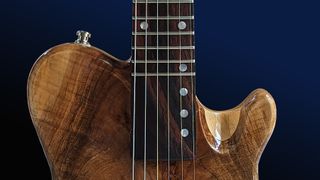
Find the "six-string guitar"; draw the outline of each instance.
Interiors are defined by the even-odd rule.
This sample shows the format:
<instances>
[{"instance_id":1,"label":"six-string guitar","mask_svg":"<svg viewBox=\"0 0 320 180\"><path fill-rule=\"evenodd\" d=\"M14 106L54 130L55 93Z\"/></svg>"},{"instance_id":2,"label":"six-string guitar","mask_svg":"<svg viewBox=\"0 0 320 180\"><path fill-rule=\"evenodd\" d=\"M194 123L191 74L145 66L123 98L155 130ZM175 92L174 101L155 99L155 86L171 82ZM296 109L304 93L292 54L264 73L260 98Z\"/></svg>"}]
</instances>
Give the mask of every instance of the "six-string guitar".
<instances>
[{"instance_id":1,"label":"six-string guitar","mask_svg":"<svg viewBox=\"0 0 320 180\"><path fill-rule=\"evenodd\" d=\"M60 180L105 180L112 179L151 180L172 180L176 179L196 180L217 179L221 180L242 179L258 179L258 162L275 126L276 118L276 109L274 100L268 92L262 89L255 90L237 107L224 111L211 110L200 103L196 96L196 78L194 28L194 7L193 0L134 0L132 8L132 58L128 61L121 61L101 50L90 45L89 40L92 34L79 30L77 42L59 45L45 52L37 61L31 71L28 82L28 102L31 116L48 161L53 179Z\"/></svg>"}]
</instances>

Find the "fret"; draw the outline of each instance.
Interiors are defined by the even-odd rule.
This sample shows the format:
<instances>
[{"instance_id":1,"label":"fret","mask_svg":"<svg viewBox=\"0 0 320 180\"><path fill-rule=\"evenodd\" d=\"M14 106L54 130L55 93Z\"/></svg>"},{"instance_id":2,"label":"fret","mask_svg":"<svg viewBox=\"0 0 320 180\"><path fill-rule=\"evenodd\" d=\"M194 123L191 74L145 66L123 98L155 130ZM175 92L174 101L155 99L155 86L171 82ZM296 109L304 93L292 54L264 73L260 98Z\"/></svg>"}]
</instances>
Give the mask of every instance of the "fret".
<instances>
[{"instance_id":1,"label":"fret","mask_svg":"<svg viewBox=\"0 0 320 180\"><path fill-rule=\"evenodd\" d=\"M142 64L146 64L144 63L151 64L163 64L170 63L168 64L183 63L195 63L195 62L194 58L193 60L168 60L164 61L150 60L138 60L136 61L132 60L131 63Z\"/></svg>"},{"instance_id":2,"label":"fret","mask_svg":"<svg viewBox=\"0 0 320 180\"><path fill-rule=\"evenodd\" d=\"M195 46L158 46L160 47L154 46L139 46L135 47L132 47L133 51L134 49L139 50L146 50L144 49L149 50L191 50L195 49Z\"/></svg>"},{"instance_id":3,"label":"fret","mask_svg":"<svg viewBox=\"0 0 320 180\"><path fill-rule=\"evenodd\" d=\"M132 32L132 34L133 36L138 35L136 36L143 35L193 35L196 33L193 31L186 31L188 32L182 31L184 32L157 32L159 33L155 32L136 32L138 33Z\"/></svg>"},{"instance_id":4,"label":"fret","mask_svg":"<svg viewBox=\"0 0 320 180\"><path fill-rule=\"evenodd\" d=\"M160 17L152 16L147 16L149 17L141 16L137 17L133 16L132 19L133 20L147 20L145 19L152 20L169 20L167 19L172 20L194 20L194 16L158 16Z\"/></svg>"},{"instance_id":5,"label":"fret","mask_svg":"<svg viewBox=\"0 0 320 180\"><path fill-rule=\"evenodd\" d=\"M155 77L159 76L160 77L165 77L163 76L168 77L166 76L172 77L170 76L174 77L178 77L182 76L180 77L192 76L196 76L196 73L194 72L192 73L132 73L131 76L140 77Z\"/></svg>"},{"instance_id":6,"label":"fret","mask_svg":"<svg viewBox=\"0 0 320 180\"><path fill-rule=\"evenodd\" d=\"M194 3L194 1L192 0L133 0L133 3L170 3L168 4L173 3Z\"/></svg>"}]
</instances>

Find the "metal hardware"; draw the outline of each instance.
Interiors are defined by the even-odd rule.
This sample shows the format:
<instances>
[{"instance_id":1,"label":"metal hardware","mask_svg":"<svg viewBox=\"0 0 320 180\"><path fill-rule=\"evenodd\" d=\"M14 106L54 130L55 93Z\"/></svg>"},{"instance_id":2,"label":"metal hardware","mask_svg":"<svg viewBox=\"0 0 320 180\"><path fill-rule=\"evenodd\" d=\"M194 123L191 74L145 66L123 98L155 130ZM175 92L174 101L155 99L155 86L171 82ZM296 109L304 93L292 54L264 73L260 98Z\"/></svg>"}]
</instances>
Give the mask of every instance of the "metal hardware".
<instances>
[{"instance_id":1,"label":"metal hardware","mask_svg":"<svg viewBox=\"0 0 320 180\"><path fill-rule=\"evenodd\" d=\"M195 49L195 46L135 46L137 47L133 46L132 45L132 49L143 50L147 49L150 50L190 50Z\"/></svg>"},{"instance_id":2,"label":"metal hardware","mask_svg":"<svg viewBox=\"0 0 320 180\"><path fill-rule=\"evenodd\" d=\"M179 67L180 72L186 72L188 68L189 67L185 64L180 64Z\"/></svg>"},{"instance_id":3,"label":"metal hardware","mask_svg":"<svg viewBox=\"0 0 320 180\"><path fill-rule=\"evenodd\" d=\"M140 28L143 30L147 30L149 26L147 22L145 21L144 21L140 23Z\"/></svg>"},{"instance_id":4,"label":"metal hardware","mask_svg":"<svg viewBox=\"0 0 320 180\"><path fill-rule=\"evenodd\" d=\"M180 115L183 119L184 118L188 117L189 113L186 109L182 109L184 110L181 110Z\"/></svg>"},{"instance_id":5,"label":"metal hardware","mask_svg":"<svg viewBox=\"0 0 320 180\"><path fill-rule=\"evenodd\" d=\"M170 76L175 77L192 76L195 76L196 75L195 71L194 73L132 73L131 76L142 77L158 77L156 76L162 77L166 77Z\"/></svg>"},{"instance_id":6,"label":"metal hardware","mask_svg":"<svg viewBox=\"0 0 320 180\"><path fill-rule=\"evenodd\" d=\"M184 88L181 88L180 91L180 95L182 96L186 96L188 93L188 89Z\"/></svg>"},{"instance_id":7,"label":"metal hardware","mask_svg":"<svg viewBox=\"0 0 320 180\"><path fill-rule=\"evenodd\" d=\"M132 35L168 35L166 36L171 35L193 35L196 33L193 31L184 31L180 32L135 32L137 33L133 32L132 31Z\"/></svg>"},{"instance_id":8,"label":"metal hardware","mask_svg":"<svg viewBox=\"0 0 320 180\"><path fill-rule=\"evenodd\" d=\"M170 63L168 64L181 63L195 63L195 62L194 58L192 61L192 59L190 60L158 60L160 61L154 60L139 60L133 61L135 60L130 61L133 63L142 64L148 63L149 64L155 63L156 64L166 64Z\"/></svg>"},{"instance_id":9,"label":"metal hardware","mask_svg":"<svg viewBox=\"0 0 320 180\"><path fill-rule=\"evenodd\" d=\"M168 0L146 0L148 1L144 0L133 0L133 3L190 3L194 3L194 0L171 0L168 2Z\"/></svg>"},{"instance_id":10,"label":"metal hardware","mask_svg":"<svg viewBox=\"0 0 320 180\"><path fill-rule=\"evenodd\" d=\"M186 29L187 25L184 21L182 21L178 23L178 26L179 30L183 30Z\"/></svg>"},{"instance_id":11,"label":"metal hardware","mask_svg":"<svg viewBox=\"0 0 320 180\"><path fill-rule=\"evenodd\" d=\"M77 34L78 38L75 42L77 44L79 44L87 46L91 46L89 42L90 37L91 39L91 35L90 33L85 31L79 30L78 32L77 30L76 36Z\"/></svg>"},{"instance_id":12,"label":"metal hardware","mask_svg":"<svg viewBox=\"0 0 320 180\"><path fill-rule=\"evenodd\" d=\"M145 19L152 20L193 20L194 18L194 16L139 16L137 17L133 16L132 19L135 20L147 20Z\"/></svg>"},{"instance_id":13,"label":"metal hardware","mask_svg":"<svg viewBox=\"0 0 320 180\"><path fill-rule=\"evenodd\" d=\"M182 129L181 132L181 136L185 138L189 135L189 133L188 129Z\"/></svg>"}]
</instances>

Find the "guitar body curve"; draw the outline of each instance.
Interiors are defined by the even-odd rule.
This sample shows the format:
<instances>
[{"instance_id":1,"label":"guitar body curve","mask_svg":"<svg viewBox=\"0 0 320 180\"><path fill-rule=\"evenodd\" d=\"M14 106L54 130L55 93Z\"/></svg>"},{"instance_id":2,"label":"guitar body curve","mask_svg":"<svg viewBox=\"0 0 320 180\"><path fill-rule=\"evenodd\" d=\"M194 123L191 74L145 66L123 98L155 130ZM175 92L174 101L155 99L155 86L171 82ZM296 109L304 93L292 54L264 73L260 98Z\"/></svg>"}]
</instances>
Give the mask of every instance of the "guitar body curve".
<instances>
[{"instance_id":1,"label":"guitar body curve","mask_svg":"<svg viewBox=\"0 0 320 180\"><path fill-rule=\"evenodd\" d=\"M28 103L32 120L48 161L53 179L60 180L81 180L128 179L132 179L131 134L132 129L131 114L131 63L127 61L120 61L97 48L74 44L64 44L53 48L41 56L32 69L29 77L27 91ZM197 142L196 146L197 154L196 159L182 162L172 162L168 171L167 161L159 161L159 179L168 179L168 172L170 172L170 179L182 179L182 174L184 179L219 179L223 180L238 179L258 179L258 163L261 155L274 129L276 118L276 107L272 97L266 90L258 89L250 94L240 105L233 109L225 111L214 111L203 106L198 99L196 103L197 125ZM157 169L155 162L147 161L146 179L156 179ZM143 161L136 161L135 166L135 179L143 179L144 174Z\"/></svg>"}]
</instances>

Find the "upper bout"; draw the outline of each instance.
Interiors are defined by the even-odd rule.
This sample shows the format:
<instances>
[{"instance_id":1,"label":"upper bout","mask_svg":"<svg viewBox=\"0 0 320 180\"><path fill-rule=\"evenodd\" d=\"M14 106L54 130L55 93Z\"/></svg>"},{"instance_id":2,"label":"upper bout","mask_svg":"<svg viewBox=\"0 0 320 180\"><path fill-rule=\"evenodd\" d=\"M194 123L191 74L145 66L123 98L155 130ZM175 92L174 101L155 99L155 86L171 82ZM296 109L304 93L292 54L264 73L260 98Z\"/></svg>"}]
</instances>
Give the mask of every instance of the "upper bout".
<instances>
[{"instance_id":1,"label":"upper bout","mask_svg":"<svg viewBox=\"0 0 320 180\"><path fill-rule=\"evenodd\" d=\"M112 158L112 153L116 153L121 152L122 148L128 149L130 143L127 139L130 134L130 123L128 119L130 116L130 93L131 89L130 66L129 62L120 61L97 48L74 44L64 44L55 47L49 50L40 57L32 69L28 81L28 103L32 120L48 160L53 176L57 179L82 179L79 177L89 177L93 179L102 179L98 177L114 176L113 172L107 170L114 165L107 160ZM119 166L119 170L126 171L131 168L124 168ZM128 159L125 155L123 159Z\"/></svg>"}]
</instances>

